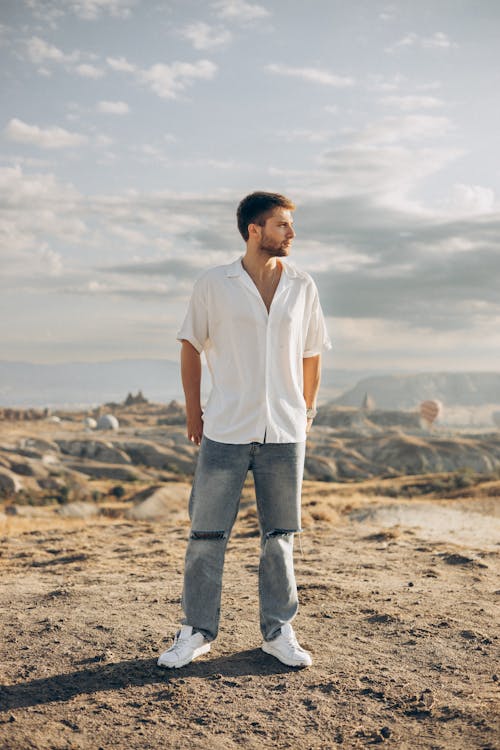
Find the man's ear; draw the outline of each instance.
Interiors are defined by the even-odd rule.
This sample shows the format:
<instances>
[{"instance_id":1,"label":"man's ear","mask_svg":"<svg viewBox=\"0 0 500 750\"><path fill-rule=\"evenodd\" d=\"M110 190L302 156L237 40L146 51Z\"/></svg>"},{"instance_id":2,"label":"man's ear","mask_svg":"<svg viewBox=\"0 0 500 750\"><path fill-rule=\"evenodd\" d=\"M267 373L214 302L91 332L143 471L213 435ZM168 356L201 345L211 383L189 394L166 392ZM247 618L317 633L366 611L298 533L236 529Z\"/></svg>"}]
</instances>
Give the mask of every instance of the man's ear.
<instances>
[{"instance_id":1,"label":"man's ear","mask_svg":"<svg viewBox=\"0 0 500 750\"><path fill-rule=\"evenodd\" d=\"M261 232L262 228L261 226L255 223L252 223L248 225L248 229L249 237L260 237Z\"/></svg>"}]
</instances>

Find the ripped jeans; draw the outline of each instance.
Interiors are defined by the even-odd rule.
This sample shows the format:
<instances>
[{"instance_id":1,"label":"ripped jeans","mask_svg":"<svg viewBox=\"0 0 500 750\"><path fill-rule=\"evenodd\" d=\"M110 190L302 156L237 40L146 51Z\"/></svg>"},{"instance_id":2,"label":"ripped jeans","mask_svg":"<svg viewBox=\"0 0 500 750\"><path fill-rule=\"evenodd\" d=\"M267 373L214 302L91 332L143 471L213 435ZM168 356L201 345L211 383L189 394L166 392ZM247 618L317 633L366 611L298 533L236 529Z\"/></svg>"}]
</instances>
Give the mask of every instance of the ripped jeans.
<instances>
[{"instance_id":1,"label":"ripped jeans","mask_svg":"<svg viewBox=\"0 0 500 750\"><path fill-rule=\"evenodd\" d=\"M300 532L301 490L306 443L272 443L228 444L213 441L203 436L189 503L191 530L186 552L182 604L185 616L184 622L203 634L209 640L215 639L218 633L223 570L226 547L238 510L241 492L249 469L253 472L261 537L259 573L260 628L265 640L271 640L279 634L281 626L293 619L298 609L298 602L293 563L293 548L294 532Z\"/></svg>"}]
</instances>

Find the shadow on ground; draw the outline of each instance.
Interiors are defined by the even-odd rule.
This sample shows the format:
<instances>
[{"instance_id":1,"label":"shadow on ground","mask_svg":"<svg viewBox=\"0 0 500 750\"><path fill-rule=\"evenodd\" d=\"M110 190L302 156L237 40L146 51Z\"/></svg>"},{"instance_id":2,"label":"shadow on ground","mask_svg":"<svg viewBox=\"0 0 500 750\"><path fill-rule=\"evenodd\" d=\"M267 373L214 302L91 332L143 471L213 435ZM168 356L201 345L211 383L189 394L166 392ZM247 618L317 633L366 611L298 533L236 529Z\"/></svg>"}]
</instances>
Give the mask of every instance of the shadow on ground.
<instances>
[{"instance_id":1,"label":"shadow on ground","mask_svg":"<svg viewBox=\"0 0 500 750\"><path fill-rule=\"evenodd\" d=\"M156 663L156 659L138 659L106 664L70 673L55 675L11 686L0 685L0 712L18 708L66 701L78 695L147 685L168 683L173 677L196 678L216 679L225 676L264 675L281 674L296 671L296 669L282 664L273 657L265 654L259 649L251 649L232 655L190 664L181 670L170 670L159 668Z\"/></svg>"}]
</instances>

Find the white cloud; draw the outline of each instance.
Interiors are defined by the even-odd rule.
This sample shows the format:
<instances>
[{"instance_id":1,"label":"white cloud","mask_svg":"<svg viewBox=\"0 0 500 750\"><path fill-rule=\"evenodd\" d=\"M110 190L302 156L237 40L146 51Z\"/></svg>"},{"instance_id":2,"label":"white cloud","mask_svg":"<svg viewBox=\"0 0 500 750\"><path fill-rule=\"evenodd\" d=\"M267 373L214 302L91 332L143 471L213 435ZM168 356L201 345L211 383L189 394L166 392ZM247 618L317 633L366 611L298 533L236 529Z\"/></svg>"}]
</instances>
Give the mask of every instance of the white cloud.
<instances>
[{"instance_id":1,"label":"white cloud","mask_svg":"<svg viewBox=\"0 0 500 750\"><path fill-rule=\"evenodd\" d=\"M75 72L82 77L93 79L98 79L104 77L104 71L100 68L91 64L81 64L75 67Z\"/></svg>"},{"instance_id":2,"label":"white cloud","mask_svg":"<svg viewBox=\"0 0 500 750\"><path fill-rule=\"evenodd\" d=\"M98 103L98 111L102 113L109 114L122 115L126 114L130 112L129 106L126 102L120 101L113 101L103 100Z\"/></svg>"},{"instance_id":3,"label":"white cloud","mask_svg":"<svg viewBox=\"0 0 500 750\"><path fill-rule=\"evenodd\" d=\"M68 9L74 12L75 15L84 20L96 20L102 15L108 14L112 17L119 18L126 18L130 17L132 8L136 5L136 0L71 0L67 4Z\"/></svg>"},{"instance_id":4,"label":"white cloud","mask_svg":"<svg viewBox=\"0 0 500 750\"><path fill-rule=\"evenodd\" d=\"M29 60L35 64L43 64L49 62L63 64L69 64L78 60L80 53L77 51L67 54L54 45L48 43L39 37L33 36L26 43L26 49Z\"/></svg>"},{"instance_id":5,"label":"white cloud","mask_svg":"<svg viewBox=\"0 0 500 750\"><path fill-rule=\"evenodd\" d=\"M385 92L394 91L398 90L402 81L402 76L396 75L389 79L386 79L381 76L375 76L371 75L369 79L374 82L369 84L369 89L376 91Z\"/></svg>"},{"instance_id":6,"label":"white cloud","mask_svg":"<svg viewBox=\"0 0 500 750\"><path fill-rule=\"evenodd\" d=\"M436 32L431 36L427 37L423 37L411 31L393 44L386 48L386 51L391 53L399 49L414 47L419 47L425 49L435 49L448 50L459 46L454 42L443 32Z\"/></svg>"},{"instance_id":7,"label":"white cloud","mask_svg":"<svg viewBox=\"0 0 500 750\"><path fill-rule=\"evenodd\" d=\"M39 247L38 254L39 264L40 270L50 276L60 276L62 272L63 268L62 258L60 254L51 249L45 242L40 249Z\"/></svg>"},{"instance_id":8,"label":"white cloud","mask_svg":"<svg viewBox=\"0 0 500 750\"><path fill-rule=\"evenodd\" d=\"M443 116L413 114L401 116L387 117L370 124L356 136L356 141L369 146L412 140L425 139L431 137L440 137L445 135L453 128L449 119Z\"/></svg>"},{"instance_id":9,"label":"white cloud","mask_svg":"<svg viewBox=\"0 0 500 750\"><path fill-rule=\"evenodd\" d=\"M416 86L417 90L424 91L428 91L441 89L443 84L439 81L435 80L427 83L423 83L419 85Z\"/></svg>"},{"instance_id":10,"label":"white cloud","mask_svg":"<svg viewBox=\"0 0 500 750\"><path fill-rule=\"evenodd\" d=\"M379 13L379 19L384 22L388 22L394 20L396 16L396 13L391 9L392 10L383 11Z\"/></svg>"},{"instance_id":11,"label":"white cloud","mask_svg":"<svg viewBox=\"0 0 500 750\"><path fill-rule=\"evenodd\" d=\"M406 95L398 96L394 95L385 97L381 100L382 104L396 107L404 111L409 111L417 109L432 109L442 107L444 104L443 100L431 96L417 95Z\"/></svg>"},{"instance_id":12,"label":"white cloud","mask_svg":"<svg viewBox=\"0 0 500 750\"><path fill-rule=\"evenodd\" d=\"M300 78L306 81L338 87L348 87L354 85L354 80L350 77L340 76L322 69L307 67L293 67L281 64L268 64L265 68L268 72L280 75Z\"/></svg>"},{"instance_id":13,"label":"white cloud","mask_svg":"<svg viewBox=\"0 0 500 750\"><path fill-rule=\"evenodd\" d=\"M407 197L421 180L437 172L444 166L460 154L456 151L444 148L440 149L390 144L373 146L355 142L350 145L330 150L324 156L324 163L331 176L330 180L332 195L373 195L374 202L409 211L410 206Z\"/></svg>"},{"instance_id":14,"label":"white cloud","mask_svg":"<svg viewBox=\"0 0 500 750\"><path fill-rule=\"evenodd\" d=\"M120 225L115 225L110 228L111 233L118 237L120 239L132 245L148 245L150 241L149 237L142 232Z\"/></svg>"},{"instance_id":15,"label":"white cloud","mask_svg":"<svg viewBox=\"0 0 500 750\"><path fill-rule=\"evenodd\" d=\"M95 59L95 55L85 55L77 49L70 53L65 53L57 47L47 42L39 37L34 36L25 42L26 50L28 59L34 64L38 65L38 73L47 76L51 75L51 66L55 65L59 65L69 73L75 73L82 77L93 79L98 79L104 76L104 71L99 67L89 62L82 62L82 58Z\"/></svg>"},{"instance_id":16,"label":"white cloud","mask_svg":"<svg viewBox=\"0 0 500 750\"><path fill-rule=\"evenodd\" d=\"M217 71L217 65L209 60L199 60L195 63L175 62L169 64L163 63L157 63L146 69L141 69L126 60L122 57L118 58L108 57L107 62L112 69L123 73L130 73L134 75L139 83L147 86L162 99L176 99L187 88L193 84L195 80L211 80Z\"/></svg>"},{"instance_id":17,"label":"white cloud","mask_svg":"<svg viewBox=\"0 0 500 750\"><path fill-rule=\"evenodd\" d=\"M2 23L0 23L0 46L9 46L9 38L13 31L12 27Z\"/></svg>"},{"instance_id":18,"label":"white cloud","mask_svg":"<svg viewBox=\"0 0 500 750\"><path fill-rule=\"evenodd\" d=\"M351 132L346 143L330 148L317 163L321 170L309 180L301 180L306 200L308 195L340 197L345 196L371 196L371 202L395 210L421 214L426 211L414 196L423 179L438 172L447 164L462 154L458 149L450 147L442 137L451 130L451 123L447 118L428 115L406 115L395 117L388 117L369 123L360 131Z\"/></svg>"},{"instance_id":19,"label":"white cloud","mask_svg":"<svg viewBox=\"0 0 500 750\"><path fill-rule=\"evenodd\" d=\"M124 58L112 58L108 57L107 62L114 71L133 74L139 83L146 85L161 98L174 99L198 79L208 80L213 78L217 70L217 65L209 60L203 59L193 63L176 61L170 64L156 63L148 69L141 69Z\"/></svg>"},{"instance_id":20,"label":"white cloud","mask_svg":"<svg viewBox=\"0 0 500 750\"><path fill-rule=\"evenodd\" d=\"M435 32L431 37L423 38L421 41L423 47L430 48L436 48L447 49L459 46L454 42L452 42L446 34L442 32Z\"/></svg>"},{"instance_id":21,"label":"white cloud","mask_svg":"<svg viewBox=\"0 0 500 750\"><path fill-rule=\"evenodd\" d=\"M209 60L201 60L195 63L175 62L169 65L161 63L158 63L139 73L139 80L149 86L159 97L169 99L174 99L197 79L209 80L213 78L217 70L217 66Z\"/></svg>"},{"instance_id":22,"label":"white cloud","mask_svg":"<svg viewBox=\"0 0 500 750\"><path fill-rule=\"evenodd\" d=\"M129 62L123 57L115 58L111 57L107 57L106 61L110 67L114 70L118 72L133 73L137 71L137 66Z\"/></svg>"},{"instance_id":23,"label":"white cloud","mask_svg":"<svg viewBox=\"0 0 500 750\"><path fill-rule=\"evenodd\" d=\"M287 129L282 131L278 131L276 134L278 138L282 141L288 142L303 141L311 143L320 143L328 141L333 135L332 131L326 130L298 129ZM329 110L325 107L327 111Z\"/></svg>"},{"instance_id":24,"label":"white cloud","mask_svg":"<svg viewBox=\"0 0 500 750\"><path fill-rule=\"evenodd\" d=\"M455 214L461 215L466 214L466 215L486 213L492 212L495 208L495 194L492 189L478 185L470 185L457 183L452 188L450 196L443 202L444 208Z\"/></svg>"},{"instance_id":25,"label":"white cloud","mask_svg":"<svg viewBox=\"0 0 500 750\"><path fill-rule=\"evenodd\" d=\"M218 0L212 4L219 16L225 20L246 23L267 18L271 15L270 11L261 5L249 3L244 0Z\"/></svg>"},{"instance_id":26,"label":"white cloud","mask_svg":"<svg viewBox=\"0 0 500 750\"><path fill-rule=\"evenodd\" d=\"M54 242L61 241L65 246L80 241L86 235L87 227L80 214L81 197L72 185L60 183L52 173L25 173L20 166L0 168L0 254L2 258L2 277L7 273L19 277L31 273L36 268L51 276L60 275L62 268L61 255L53 248Z\"/></svg>"},{"instance_id":27,"label":"white cloud","mask_svg":"<svg viewBox=\"0 0 500 750\"><path fill-rule=\"evenodd\" d=\"M183 166L196 167L207 167L211 169L217 169L228 170L242 167L241 163L231 160L223 160L211 158L200 158L198 159L183 160L182 164Z\"/></svg>"},{"instance_id":28,"label":"white cloud","mask_svg":"<svg viewBox=\"0 0 500 750\"><path fill-rule=\"evenodd\" d=\"M11 140L37 146L41 148L51 149L72 148L86 143L88 139L85 135L79 133L71 132L57 126L46 128L41 128L36 125L31 125L16 118L10 120L5 129L6 136Z\"/></svg>"},{"instance_id":29,"label":"white cloud","mask_svg":"<svg viewBox=\"0 0 500 750\"><path fill-rule=\"evenodd\" d=\"M103 134L99 134L96 138L96 145L100 147L107 147L113 144L115 140L111 137Z\"/></svg>"},{"instance_id":30,"label":"white cloud","mask_svg":"<svg viewBox=\"0 0 500 750\"><path fill-rule=\"evenodd\" d=\"M224 45L230 42L232 38L232 34L228 29L221 27L215 27L203 22L198 22L187 26L181 31L182 36L191 42L196 50L206 50L216 48Z\"/></svg>"},{"instance_id":31,"label":"white cloud","mask_svg":"<svg viewBox=\"0 0 500 750\"><path fill-rule=\"evenodd\" d=\"M71 13L84 20L93 21L105 15L122 19L130 17L132 9L137 5L137 0L25 0L25 4L30 8L35 18L49 25L53 28L57 28L57 22L65 15Z\"/></svg>"}]
</instances>

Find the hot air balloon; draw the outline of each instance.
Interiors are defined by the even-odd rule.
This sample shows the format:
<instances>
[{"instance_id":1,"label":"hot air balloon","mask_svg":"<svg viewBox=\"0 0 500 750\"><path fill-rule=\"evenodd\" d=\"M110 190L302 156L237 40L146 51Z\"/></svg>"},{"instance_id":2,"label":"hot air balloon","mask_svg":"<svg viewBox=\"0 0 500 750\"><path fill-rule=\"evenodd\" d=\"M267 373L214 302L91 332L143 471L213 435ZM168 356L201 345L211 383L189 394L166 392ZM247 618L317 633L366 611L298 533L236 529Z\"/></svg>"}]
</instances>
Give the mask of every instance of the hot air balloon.
<instances>
[{"instance_id":1,"label":"hot air balloon","mask_svg":"<svg viewBox=\"0 0 500 750\"><path fill-rule=\"evenodd\" d=\"M424 400L420 405L420 415L427 425L430 427L442 412L443 407L441 402L437 400Z\"/></svg>"}]
</instances>

